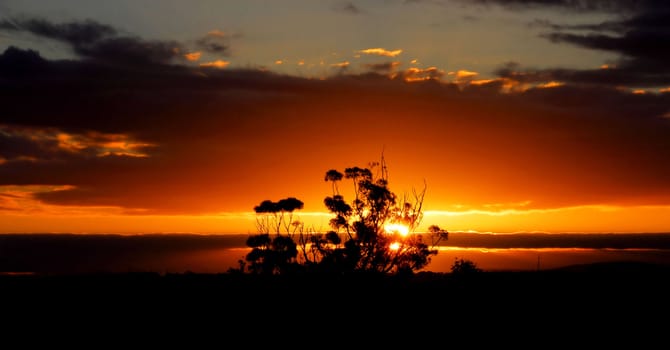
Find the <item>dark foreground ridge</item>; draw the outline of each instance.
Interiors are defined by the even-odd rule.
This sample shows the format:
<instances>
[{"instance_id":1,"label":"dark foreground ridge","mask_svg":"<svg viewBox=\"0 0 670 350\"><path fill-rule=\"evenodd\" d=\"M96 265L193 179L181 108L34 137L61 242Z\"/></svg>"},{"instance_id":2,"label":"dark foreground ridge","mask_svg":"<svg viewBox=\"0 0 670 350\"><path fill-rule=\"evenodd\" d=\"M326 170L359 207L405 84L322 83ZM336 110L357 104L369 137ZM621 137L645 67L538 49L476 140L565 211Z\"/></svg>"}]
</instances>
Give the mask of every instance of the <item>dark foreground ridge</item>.
<instances>
[{"instance_id":1,"label":"dark foreground ridge","mask_svg":"<svg viewBox=\"0 0 670 350\"><path fill-rule=\"evenodd\" d=\"M277 332L316 334L352 326L370 337L376 327L400 327L404 329L394 336L405 338L419 336L443 336L461 331L489 332L503 329L579 339L585 336L610 338L619 331L628 336L641 331L651 334L664 334L665 323L655 321L670 310L669 266L638 263L618 262L575 266L560 269L529 272L480 272L462 275L423 272L408 276L359 275L340 277L322 275L267 277L233 273L211 274L182 273L177 274L139 273L60 275L0 275L0 297L4 304L3 318L15 327L45 327L64 326L78 328L122 327L125 331L135 331L151 327L178 332L185 328L208 329L215 326L217 334L247 339L250 329ZM507 334L530 340L527 335Z\"/></svg>"},{"instance_id":2,"label":"dark foreground ridge","mask_svg":"<svg viewBox=\"0 0 670 350\"><path fill-rule=\"evenodd\" d=\"M4 300L19 300L32 304L54 305L67 301L75 303L89 299L142 303L148 306L168 302L173 306L205 304L212 306L224 306L233 303L253 307L259 298L282 298L271 303L278 308L295 303L358 303L363 304L386 301L390 303L425 302L454 307L465 301L479 305L497 306L502 299L522 303L543 300L557 305L562 300L578 301L603 296L622 298L615 303L620 306L633 302L651 302L658 297L664 301L669 295L670 266L632 262L613 262L571 266L552 270L532 271L486 271L462 274L423 272L405 276L393 276L366 274L343 276L313 274L309 275L263 276L231 272L215 274L190 273L164 274L149 272L108 273L59 275L36 274L0 275L0 292ZM635 301L630 298L644 295L644 300Z\"/></svg>"}]
</instances>

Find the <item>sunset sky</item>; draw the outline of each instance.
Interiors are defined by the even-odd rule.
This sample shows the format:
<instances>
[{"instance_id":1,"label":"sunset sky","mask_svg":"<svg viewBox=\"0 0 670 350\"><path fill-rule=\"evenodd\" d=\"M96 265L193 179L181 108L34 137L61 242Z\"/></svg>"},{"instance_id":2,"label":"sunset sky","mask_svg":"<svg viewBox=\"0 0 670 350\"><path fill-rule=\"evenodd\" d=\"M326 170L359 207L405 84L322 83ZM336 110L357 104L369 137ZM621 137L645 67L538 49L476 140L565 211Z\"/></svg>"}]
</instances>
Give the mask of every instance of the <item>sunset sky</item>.
<instances>
[{"instance_id":1,"label":"sunset sky","mask_svg":"<svg viewBox=\"0 0 670 350\"><path fill-rule=\"evenodd\" d=\"M329 218L322 200L331 193L331 185L323 179L327 170L366 165L385 155L391 189L400 195L426 187L424 226L436 224L449 231L515 232L670 232L670 2L662 0L613 1L545 0L366 0L355 1L269 0L218 1L214 0L0 0L0 232L107 232L130 233L154 232L243 233L256 231L253 208L262 201L296 196L306 204L299 217L317 230L327 230ZM346 199L351 199L348 182L341 183Z\"/></svg>"}]
</instances>

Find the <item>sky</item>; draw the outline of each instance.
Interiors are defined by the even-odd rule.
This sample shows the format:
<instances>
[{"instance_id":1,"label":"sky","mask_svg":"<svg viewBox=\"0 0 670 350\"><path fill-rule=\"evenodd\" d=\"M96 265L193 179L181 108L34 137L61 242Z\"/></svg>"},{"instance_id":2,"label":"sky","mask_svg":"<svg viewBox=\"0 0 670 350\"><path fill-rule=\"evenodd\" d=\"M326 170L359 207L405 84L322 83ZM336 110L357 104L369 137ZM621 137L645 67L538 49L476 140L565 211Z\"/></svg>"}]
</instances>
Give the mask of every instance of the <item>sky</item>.
<instances>
[{"instance_id":1,"label":"sky","mask_svg":"<svg viewBox=\"0 0 670 350\"><path fill-rule=\"evenodd\" d=\"M305 204L298 217L316 230L327 230L329 217L322 200L331 193L331 185L323 179L327 170L366 165L385 157L391 189L401 196L426 187L423 225L435 224L450 231L497 232L670 232L670 51L670 3L659 0L613 1L547 0L368 0L364 1L64 0L0 0L0 232L144 233L149 232L240 233L256 231L253 208L265 199L300 198Z\"/></svg>"}]
</instances>

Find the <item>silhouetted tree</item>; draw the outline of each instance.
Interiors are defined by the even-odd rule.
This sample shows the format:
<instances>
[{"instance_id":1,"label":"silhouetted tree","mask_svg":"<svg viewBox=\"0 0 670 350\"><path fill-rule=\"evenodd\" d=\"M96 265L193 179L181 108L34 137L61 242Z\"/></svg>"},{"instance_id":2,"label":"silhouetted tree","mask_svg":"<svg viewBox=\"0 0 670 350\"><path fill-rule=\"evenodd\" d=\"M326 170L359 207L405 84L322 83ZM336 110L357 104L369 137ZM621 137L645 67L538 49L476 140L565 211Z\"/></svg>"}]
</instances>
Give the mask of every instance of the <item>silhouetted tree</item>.
<instances>
[{"instance_id":1,"label":"silhouetted tree","mask_svg":"<svg viewBox=\"0 0 670 350\"><path fill-rule=\"evenodd\" d=\"M296 259L298 253L297 246L292 236L303 225L298 221L293 221L293 212L304 207L303 202L293 197L289 197L278 201L265 200L253 208L257 215L257 227L260 234L249 236L245 244L252 249L246 256L247 265L240 262L240 270L246 266L249 272L260 274L280 274L289 272L298 269L299 265ZM274 237L271 237L270 231L273 231Z\"/></svg>"},{"instance_id":2,"label":"silhouetted tree","mask_svg":"<svg viewBox=\"0 0 670 350\"><path fill-rule=\"evenodd\" d=\"M344 169L344 178L351 180L353 184L354 198L349 204L334 186L333 195L324 198L324 205L334 216L330 221L331 231L323 235L311 233L306 240L301 234L301 249L310 253L302 255L306 264L320 271L343 273L359 271L364 272L389 273L410 273L421 269L430 263L431 257L437 253L436 247L441 240L447 239L449 233L433 225L426 234L413 233L423 218L422 206L426 188L425 183L422 191L413 191L411 196L405 196L401 199L390 189L386 164L383 155L381 161L369 164L367 168L351 167ZM342 179L342 174L336 170L328 170L325 176L325 181L338 181ZM430 246L424 239L425 234L430 236Z\"/></svg>"},{"instance_id":3,"label":"silhouetted tree","mask_svg":"<svg viewBox=\"0 0 670 350\"><path fill-rule=\"evenodd\" d=\"M435 246L436 245L442 240L447 240L449 234L447 230L445 230L441 229L438 225L433 225L429 226L428 231L432 240L431 245Z\"/></svg>"},{"instance_id":4,"label":"silhouetted tree","mask_svg":"<svg viewBox=\"0 0 670 350\"><path fill-rule=\"evenodd\" d=\"M256 220L257 228L260 233L272 233L279 234L283 232L287 234L294 233L297 228L296 221L293 220L293 212L298 209L301 209L305 206L303 202L293 197L290 197L274 202L270 200L265 200L253 208L257 215Z\"/></svg>"},{"instance_id":5,"label":"silhouetted tree","mask_svg":"<svg viewBox=\"0 0 670 350\"><path fill-rule=\"evenodd\" d=\"M452 274L460 276L463 275L470 275L476 273L484 271L478 267L473 261L467 259L461 258L456 258L451 268Z\"/></svg>"},{"instance_id":6,"label":"silhouetted tree","mask_svg":"<svg viewBox=\"0 0 670 350\"><path fill-rule=\"evenodd\" d=\"M247 264L240 263L240 269L247 267L250 272L261 274L279 274L297 271L308 271L344 274L358 272L389 274L412 273L423 268L429 264L433 255L437 254L436 246L448 237L448 232L434 225L429 227L428 232L422 234L414 232L423 218L423 202L426 190L426 183L421 191L413 191L411 196L405 195L401 199L389 188L387 165L382 154L380 162L371 163L367 168L354 167L346 168L343 173L333 169L327 171L323 180L332 182L332 195L324 198L324 205L334 216L330 221L331 230L325 233L307 232L301 222L293 220L293 211L303 208L303 203L298 199L291 197L275 202L266 199L256 207L258 235L248 237L247 244L252 249L246 257ZM344 178L352 181L354 196L352 202L347 202L336 184ZM426 241L425 236L431 237Z\"/></svg>"},{"instance_id":7,"label":"silhouetted tree","mask_svg":"<svg viewBox=\"0 0 670 350\"><path fill-rule=\"evenodd\" d=\"M337 194L339 194L339 190L337 186L337 182L342 180L343 176L343 174L338 171L334 169L330 169L332 170L327 171L325 177L325 181L330 181L332 182L332 186L333 196Z\"/></svg>"}]
</instances>

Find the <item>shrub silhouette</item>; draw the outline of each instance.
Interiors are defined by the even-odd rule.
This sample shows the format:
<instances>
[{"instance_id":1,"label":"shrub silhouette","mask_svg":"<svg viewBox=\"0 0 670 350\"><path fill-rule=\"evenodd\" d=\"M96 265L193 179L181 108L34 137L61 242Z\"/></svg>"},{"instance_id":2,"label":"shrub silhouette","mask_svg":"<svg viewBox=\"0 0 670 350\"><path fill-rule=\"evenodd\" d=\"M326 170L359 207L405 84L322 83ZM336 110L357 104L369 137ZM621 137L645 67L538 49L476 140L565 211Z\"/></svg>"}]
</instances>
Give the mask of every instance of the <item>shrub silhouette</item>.
<instances>
[{"instance_id":1,"label":"shrub silhouette","mask_svg":"<svg viewBox=\"0 0 670 350\"><path fill-rule=\"evenodd\" d=\"M293 197L289 197L278 201L265 200L253 208L257 215L257 227L261 234L249 236L245 244L252 249L245 258L248 265L240 261L240 270L247 266L249 272L257 274L284 274L300 268L296 258L298 252L296 243L290 235L281 235L282 230L291 233L291 227L298 228L293 219L293 212L304 207L303 202ZM274 230L275 235L271 238L270 230Z\"/></svg>"},{"instance_id":2,"label":"shrub silhouette","mask_svg":"<svg viewBox=\"0 0 670 350\"><path fill-rule=\"evenodd\" d=\"M466 275L470 275L476 273L483 271L472 261L467 259L461 258L456 258L451 268L452 274L460 276Z\"/></svg>"},{"instance_id":3,"label":"shrub silhouette","mask_svg":"<svg viewBox=\"0 0 670 350\"><path fill-rule=\"evenodd\" d=\"M265 200L254 208L257 215L257 228L260 234L248 237L247 244L252 249L246 256L248 272L259 274L283 274L295 272L311 272L345 274L355 273L410 274L427 266L437 251L436 247L440 241L448 238L448 232L434 225L429 227L428 233L414 233L423 218L422 206L426 188L425 183L422 191L413 190L411 195L400 198L390 189L385 161L382 155L381 162L370 163L366 168L354 167L346 168L343 174L334 168L327 171L323 180L332 182L332 195L324 198L324 205L334 216L330 221L331 231L320 233L306 229L303 223L294 219L294 211L303 208L303 203L298 199L291 197L277 201ZM336 184L343 179L352 180L354 197L350 203L346 201ZM244 269L245 263L240 260L240 270Z\"/></svg>"}]
</instances>

